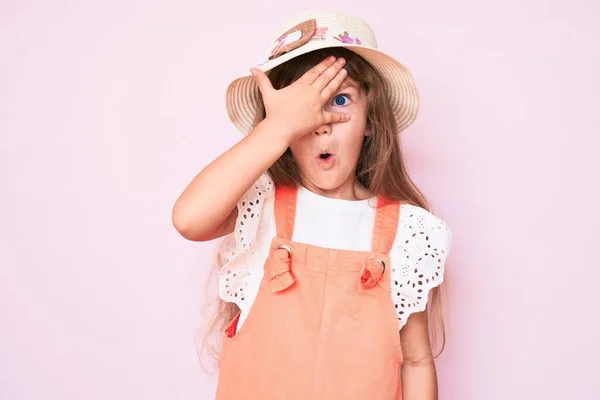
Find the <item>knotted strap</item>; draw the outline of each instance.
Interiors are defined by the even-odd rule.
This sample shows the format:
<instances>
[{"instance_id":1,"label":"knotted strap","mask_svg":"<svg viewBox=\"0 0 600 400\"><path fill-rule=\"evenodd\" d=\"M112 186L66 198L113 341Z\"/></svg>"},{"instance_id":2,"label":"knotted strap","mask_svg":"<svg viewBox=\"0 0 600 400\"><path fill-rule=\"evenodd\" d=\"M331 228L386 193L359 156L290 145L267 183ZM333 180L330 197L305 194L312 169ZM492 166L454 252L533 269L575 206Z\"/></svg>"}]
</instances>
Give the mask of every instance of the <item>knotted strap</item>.
<instances>
[{"instance_id":1,"label":"knotted strap","mask_svg":"<svg viewBox=\"0 0 600 400\"><path fill-rule=\"evenodd\" d=\"M285 290L293 284L295 280L291 272L292 252L290 247L284 244L278 245L275 242L275 247L271 249L271 253L266 261L265 266L266 272L270 279L271 290L274 292Z\"/></svg>"},{"instance_id":2,"label":"knotted strap","mask_svg":"<svg viewBox=\"0 0 600 400\"><path fill-rule=\"evenodd\" d=\"M386 264L384 260L376 258L373 258L368 260L361 270L360 277L360 283L362 287L366 289L374 287L380 280L385 272Z\"/></svg>"},{"instance_id":3,"label":"knotted strap","mask_svg":"<svg viewBox=\"0 0 600 400\"><path fill-rule=\"evenodd\" d=\"M275 192L274 210L277 234L277 238L272 243L269 256L265 263L265 271L270 280L271 290L274 292L283 291L292 285L296 281L291 271L292 259L292 245L288 244L292 238L295 219L297 192L297 187L283 186L277 185Z\"/></svg>"},{"instance_id":4,"label":"knotted strap","mask_svg":"<svg viewBox=\"0 0 600 400\"><path fill-rule=\"evenodd\" d=\"M375 287L383 277L386 270L389 266L389 253L393 245L396 235L398 226L400 207L400 203L396 201L391 201L383 196L379 196L374 225L372 248L372 253L361 270L359 283L360 289L369 289Z\"/></svg>"}]
</instances>

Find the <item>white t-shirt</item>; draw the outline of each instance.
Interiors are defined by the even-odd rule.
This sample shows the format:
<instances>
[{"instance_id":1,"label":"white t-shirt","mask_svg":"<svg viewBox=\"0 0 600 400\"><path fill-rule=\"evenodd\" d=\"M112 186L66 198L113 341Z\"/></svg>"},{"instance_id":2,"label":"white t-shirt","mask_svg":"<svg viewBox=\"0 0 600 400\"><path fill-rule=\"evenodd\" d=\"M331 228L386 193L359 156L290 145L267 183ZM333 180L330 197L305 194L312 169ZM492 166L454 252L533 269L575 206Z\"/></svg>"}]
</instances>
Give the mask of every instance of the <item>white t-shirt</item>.
<instances>
[{"instance_id":1,"label":"white t-shirt","mask_svg":"<svg viewBox=\"0 0 600 400\"><path fill-rule=\"evenodd\" d=\"M414 205L402 204L396 237L390 253L391 273L391 296L396 308L399 330L403 327L410 314L425 310L429 291L442 283L446 260L451 248L451 231L443 221L425 209ZM268 256L271 241L276 235L274 208L274 183L266 172L248 191L238 203L238 216L234 232L224 238L219 254L225 263L219 272L219 295L223 300L236 303L242 309L238 329L243 324L257 294L263 275L263 265ZM347 250L371 251L376 204L376 199L356 201L330 198L316 194L302 187L298 191L294 229L292 241L323 247Z\"/></svg>"}]
</instances>

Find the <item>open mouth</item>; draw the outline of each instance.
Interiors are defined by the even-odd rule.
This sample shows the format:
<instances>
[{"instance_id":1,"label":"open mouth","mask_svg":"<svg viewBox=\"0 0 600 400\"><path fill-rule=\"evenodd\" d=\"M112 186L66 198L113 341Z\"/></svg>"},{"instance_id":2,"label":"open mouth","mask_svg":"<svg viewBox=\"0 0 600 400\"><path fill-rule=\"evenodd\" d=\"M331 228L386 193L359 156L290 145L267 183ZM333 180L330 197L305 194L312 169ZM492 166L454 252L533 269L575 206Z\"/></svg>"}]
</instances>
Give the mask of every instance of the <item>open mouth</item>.
<instances>
[{"instance_id":1,"label":"open mouth","mask_svg":"<svg viewBox=\"0 0 600 400\"><path fill-rule=\"evenodd\" d=\"M335 163L335 157L332 153L324 152L319 155L316 160L317 160L317 165L321 168L325 170L332 169Z\"/></svg>"}]
</instances>

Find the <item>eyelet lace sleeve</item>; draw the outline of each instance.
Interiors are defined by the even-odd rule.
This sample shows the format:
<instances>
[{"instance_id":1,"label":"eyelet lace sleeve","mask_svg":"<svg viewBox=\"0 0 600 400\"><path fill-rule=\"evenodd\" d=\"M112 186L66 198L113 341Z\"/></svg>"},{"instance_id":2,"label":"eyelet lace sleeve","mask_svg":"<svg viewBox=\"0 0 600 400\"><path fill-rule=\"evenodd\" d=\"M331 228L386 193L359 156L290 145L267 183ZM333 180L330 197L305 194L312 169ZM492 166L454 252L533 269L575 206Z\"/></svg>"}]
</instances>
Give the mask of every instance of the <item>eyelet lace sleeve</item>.
<instances>
[{"instance_id":1,"label":"eyelet lace sleeve","mask_svg":"<svg viewBox=\"0 0 600 400\"><path fill-rule=\"evenodd\" d=\"M405 324L411 314L425 310L430 290L442 283L445 270L445 263L451 248L452 235L450 230L444 222L423 208L412 205L402 205L400 221L394 246L390 254L392 268L391 281L392 298L395 305L400 330Z\"/></svg>"},{"instance_id":2,"label":"eyelet lace sleeve","mask_svg":"<svg viewBox=\"0 0 600 400\"><path fill-rule=\"evenodd\" d=\"M250 262L253 255L253 249L256 239L265 200L274 195L274 183L266 171L244 195L237 204L238 212L234 231L223 239L219 248L219 258L222 266L219 271L219 295L223 300L237 303L241 308L245 300L244 291L248 285L247 278L251 272L253 263Z\"/></svg>"}]
</instances>

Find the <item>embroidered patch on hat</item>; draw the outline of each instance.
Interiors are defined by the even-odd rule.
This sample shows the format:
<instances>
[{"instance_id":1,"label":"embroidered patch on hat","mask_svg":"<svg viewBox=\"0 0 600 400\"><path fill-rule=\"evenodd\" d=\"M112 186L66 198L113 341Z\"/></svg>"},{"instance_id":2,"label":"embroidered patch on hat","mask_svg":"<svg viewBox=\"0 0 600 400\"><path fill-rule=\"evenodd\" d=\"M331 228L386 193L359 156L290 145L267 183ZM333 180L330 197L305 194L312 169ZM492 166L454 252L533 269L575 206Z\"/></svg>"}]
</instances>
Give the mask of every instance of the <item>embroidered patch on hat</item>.
<instances>
[{"instance_id":1,"label":"embroidered patch on hat","mask_svg":"<svg viewBox=\"0 0 600 400\"><path fill-rule=\"evenodd\" d=\"M339 35L333 38L343 43L352 44L356 44L361 45L362 43L358 37L356 37L353 39L347 31L344 31L343 34L337 34Z\"/></svg>"},{"instance_id":2,"label":"embroidered patch on hat","mask_svg":"<svg viewBox=\"0 0 600 400\"><path fill-rule=\"evenodd\" d=\"M313 36L312 40L324 40L326 39L326 35L329 28L326 26L320 26L322 27L317 27L316 30L314 37Z\"/></svg>"},{"instance_id":3,"label":"embroidered patch on hat","mask_svg":"<svg viewBox=\"0 0 600 400\"><path fill-rule=\"evenodd\" d=\"M271 49L269 60L272 60L301 46L309 42L316 32L317 28L316 19L310 19L299 24L291 28L279 37Z\"/></svg>"}]
</instances>

